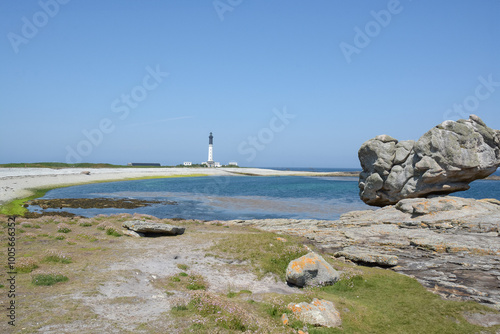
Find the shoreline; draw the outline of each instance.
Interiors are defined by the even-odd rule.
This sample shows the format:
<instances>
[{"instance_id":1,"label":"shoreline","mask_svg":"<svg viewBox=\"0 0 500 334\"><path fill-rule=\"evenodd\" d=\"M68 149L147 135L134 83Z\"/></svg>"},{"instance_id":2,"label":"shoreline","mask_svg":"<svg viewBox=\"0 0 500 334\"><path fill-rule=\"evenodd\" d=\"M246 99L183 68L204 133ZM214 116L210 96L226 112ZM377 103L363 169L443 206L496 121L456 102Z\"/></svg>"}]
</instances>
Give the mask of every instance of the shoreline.
<instances>
[{"instance_id":1,"label":"shoreline","mask_svg":"<svg viewBox=\"0 0 500 334\"><path fill-rule=\"evenodd\" d=\"M124 181L145 178L154 178L196 176L204 175L209 176L304 176L331 177L358 177L358 172L316 172L282 171L269 169L251 168L149 168L61 168L54 169L50 168L29 168L17 167L13 168L0 168L0 206L3 206L15 200L33 196L36 189L42 189L64 187L85 184L104 182Z\"/></svg>"}]
</instances>

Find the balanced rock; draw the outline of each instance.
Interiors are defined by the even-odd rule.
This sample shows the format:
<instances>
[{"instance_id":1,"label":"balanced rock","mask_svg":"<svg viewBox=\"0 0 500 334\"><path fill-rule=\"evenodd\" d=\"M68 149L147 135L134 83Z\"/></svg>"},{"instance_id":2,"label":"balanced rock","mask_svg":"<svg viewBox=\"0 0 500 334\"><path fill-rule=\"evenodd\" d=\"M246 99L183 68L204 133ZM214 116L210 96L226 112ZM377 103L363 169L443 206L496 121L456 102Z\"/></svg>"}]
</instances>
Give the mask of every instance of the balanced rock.
<instances>
[{"instance_id":1,"label":"balanced rock","mask_svg":"<svg viewBox=\"0 0 500 334\"><path fill-rule=\"evenodd\" d=\"M180 235L184 233L185 229L184 227L180 227L167 224L154 222L150 221L132 220L133 221L128 221L124 222L122 226L130 230L134 231L138 233L152 234L165 235Z\"/></svg>"},{"instance_id":2,"label":"balanced rock","mask_svg":"<svg viewBox=\"0 0 500 334\"><path fill-rule=\"evenodd\" d=\"M327 262L319 255L313 252L311 252L303 256L290 262L286 271L286 279L287 283L300 287L309 286L333 285L339 278L339 273Z\"/></svg>"},{"instance_id":3,"label":"balanced rock","mask_svg":"<svg viewBox=\"0 0 500 334\"><path fill-rule=\"evenodd\" d=\"M292 311L296 318L303 322L316 326L332 327L333 328L341 326L342 322L339 311L337 310L332 302L325 300L319 300L314 298L311 304L304 302L297 304L291 303L287 305L287 308Z\"/></svg>"},{"instance_id":4,"label":"balanced rock","mask_svg":"<svg viewBox=\"0 0 500 334\"><path fill-rule=\"evenodd\" d=\"M417 141L399 141L387 135L381 135L369 140L362 145L358 153L359 159L363 170L359 177L360 198L369 205L382 206L394 204L405 198L425 197L432 194L445 194L469 189L469 183L475 180L484 178L495 172L500 165L500 131L489 128L477 115L471 115L468 120L446 121L435 127L426 133Z\"/></svg>"}]
</instances>

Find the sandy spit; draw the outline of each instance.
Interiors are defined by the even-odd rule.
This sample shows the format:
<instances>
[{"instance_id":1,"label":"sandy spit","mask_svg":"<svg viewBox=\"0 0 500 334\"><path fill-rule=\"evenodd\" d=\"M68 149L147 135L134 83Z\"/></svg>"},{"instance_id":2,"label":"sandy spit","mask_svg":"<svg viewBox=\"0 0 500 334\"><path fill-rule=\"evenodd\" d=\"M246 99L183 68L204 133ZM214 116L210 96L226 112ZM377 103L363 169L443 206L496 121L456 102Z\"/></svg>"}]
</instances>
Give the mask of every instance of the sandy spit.
<instances>
[{"instance_id":1,"label":"sandy spit","mask_svg":"<svg viewBox=\"0 0 500 334\"><path fill-rule=\"evenodd\" d=\"M30 189L89 183L101 181L116 180L124 180L132 178L145 177L160 177L164 176L198 174L217 175L248 175L267 176L282 175L325 176L353 176L343 173L320 173L289 171L280 171L268 169L248 168L98 168L94 169L90 168L66 168L62 169L40 168L0 168L0 205L7 203L15 199L27 197L33 194ZM90 172L89 175L83 173Z\"/></svg>"}]
</instances>

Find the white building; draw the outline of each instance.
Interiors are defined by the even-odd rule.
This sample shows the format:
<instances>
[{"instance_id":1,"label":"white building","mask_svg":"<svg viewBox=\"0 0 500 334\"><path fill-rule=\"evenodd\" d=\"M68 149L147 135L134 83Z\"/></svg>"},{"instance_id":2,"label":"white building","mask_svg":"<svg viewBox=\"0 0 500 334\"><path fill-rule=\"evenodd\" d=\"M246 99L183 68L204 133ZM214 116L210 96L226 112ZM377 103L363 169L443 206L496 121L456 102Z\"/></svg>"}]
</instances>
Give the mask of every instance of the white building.
<instances>
[{"instance_id":1,"label":"white building","mask_svg":"<svg viewBox=\"0 0 500 334\"><path fill-rule=\"evenodd\" d=\"M192 162L184 162L183 165L186 166L192 166Z\"/></svg>"},{"instance_id":2,"label":"white building","mask_svg":"<svg viewBox=\"0 0 500 334\"><path fill-rule=\"evenodd\" d=\"M231 166L238 166L238 163L236 162L229 162L228 165Z\"/></svg>"}]
</instances>

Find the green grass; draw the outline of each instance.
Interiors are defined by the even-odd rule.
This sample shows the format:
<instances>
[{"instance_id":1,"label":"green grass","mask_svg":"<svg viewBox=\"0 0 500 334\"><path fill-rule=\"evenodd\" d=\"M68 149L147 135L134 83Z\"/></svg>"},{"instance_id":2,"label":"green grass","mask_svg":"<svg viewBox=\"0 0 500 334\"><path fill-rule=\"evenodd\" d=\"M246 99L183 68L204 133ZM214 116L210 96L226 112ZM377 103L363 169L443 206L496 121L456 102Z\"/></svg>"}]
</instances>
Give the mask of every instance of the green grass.
<instances>
[{"instance_id":1,"label":"green grass","mask_svg":"<svg viewBox=\"0 0 500 334\"><path fill-rule=\"evenodd\" d=\"M187 270L189 267L187 265L183 264L178 264L177 267L178 268L182 270Z\"/></svg>"},{"instance_id":2,"label":"green grass","mask_svg":"<svg viewBox=\"0 0 500 334\"><path fill-rule=\"evenodd\" d=\"M50 286L60 282L64 282L69 280L69 278L63 275L57 274L35 274L37 275L33 275L32 282L32 284L39 286Z\"/></svg>"},{"instance_id":3,"label":"green grass","mask_svg":"<svg viewBox=\"0 0 500 334\"><path fill-rule=\"evenodd\" d=\"M17 261L16 267L16 271L19 273L29 273L38 268L39 267L35 260L34 259L30 257L25 257L27 258L22 258Z\"/></svg>"},{"instance_id":4,"label":"green grass","mask_svg":"<svg viewBox=\"0 0 500 334\"><path fill-rule=\"evenodd\" d=\"M28 210L23 206L25 202L36 198L43 197L47 192L54 188L45 188L41 189L37 189L31 190L33 193L33 195L20 199L14 200L0 207L0 213L6 215L23 216Z\"/></svg>"},{"instance_id":5,"label":"green grass","mask_svg":"<svg viewBox=\"0 0 500 334\"><path fill-rule=\"evenodd\" d=\"M276 234L268 232L235 234L222 239L209 250L219 256L243 261L249 261L260 279L268 273L274 273L284 281L287 265L293 260L308 253L306 249L297 243L297 239L293 237L288 236L286 242L278 240Z\"/></svg>"},{"instance_id":6,"label":"green grass","mask_svg":"<svg viewBox=\"0 0 500 334\"><path fill-rule=\"evenodd\" d=\"M172 309L171 314L192 319L192 315L197 315L203 317L204 321L192 320L191 330L197 332L210 333L215 332L219 333L221 331L210 331L214 328L225 329L224 333L244 332L248 331L253 332L258 328L251 318L247 316L247 312L236 303L207 292L196 292L188 304L175 305Z\"/></svg>"},{"instance_id":7,"label":"green grass","mask_svg":"<svg viewBox=\"0 0 500 334\"><path fill-rule=\"evenodd\" d=\"M343 331L336 329L328 329L310 328L309 333L348 333L352 332L391 333L475 333L485 329L469 324L463 317L463 312L492 310L484 306L470 302L445 301L438 296L428 291L414 279L386 270L371 268L362 268L364 275L357 275L340 281L334 285L316 289L315 293L320 297L334 302L343 319Z\"/></svg>"},{"instance_id":8,"label":"green grass","mask_svg":"<svg viewBox=\"0 0 500 334\"><path fill-rule=\"evenodd\" d=\"M203 284L195 281L190 283L185 287L189 290L205 290L206 288L207 287Z\"/></svg>"},{"instance_id":9,"label":"green grass","mask_svg":"<svg viewBox=\"0 0 500 334\"><path fill-rule=\"evenodd\" d=\"M117 237L121 237L122 235L121 233L117 231L113 228L109 228L106 230L106 234L112 236Z\"/></svg>"},{"instance_id":10,"label":"green grass","mask_svg":"<svg viewBox=\"0 0 500 334\"><path fill-rule=\"evenodd\" d=\"M67 264L72 263L72 262L71 258L65 256L57 255L48 255L43 258L42 262L49 263L60 263Z\"/></svg>"}]
</instances>

